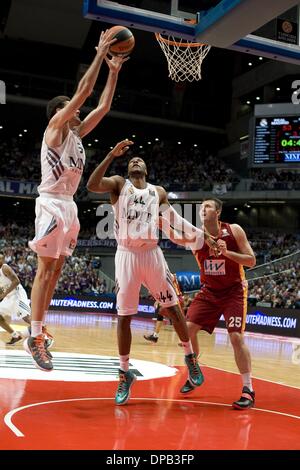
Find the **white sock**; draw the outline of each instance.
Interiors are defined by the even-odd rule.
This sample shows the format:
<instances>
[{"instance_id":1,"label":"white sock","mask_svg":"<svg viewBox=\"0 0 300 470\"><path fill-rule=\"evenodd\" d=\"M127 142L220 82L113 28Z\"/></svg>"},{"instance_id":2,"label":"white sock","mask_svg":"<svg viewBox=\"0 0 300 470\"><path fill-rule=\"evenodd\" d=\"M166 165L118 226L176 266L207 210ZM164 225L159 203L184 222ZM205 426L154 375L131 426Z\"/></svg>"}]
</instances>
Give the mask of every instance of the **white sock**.
<instances>
[{"instance_id":1,"label":"white sock","mask_svg":"<svg viewBox=\"0 0 300 470\"><path fill-rule=\"evenodd\" d=\"M158 338L159 336L159 334L155 332L153 332L153 336Z\"/></svg>"},{"instance_id":2,"label":"white sock","mask_svg":"<svg viewBox=\"0 0 300 470\"><path fill-rule=\"evenodd\" d=\"M41 334L42 334L42 321L31 321L31 335L32 337L36 337Z\"/></svg>"},{"instance_id":3,"label":"white sock","mask_svg":"<svg viewBox=\"0 0 300 470\"><path fill-rule=\"evenodd\" d=\"M247 372L249 373L245 373L241 374L243 383L243 387L244 386L248 387L250 391L253 391L251 375L251 372Z\"/></svg>"},{"instance_id":4,"label":"white sock","mask_svg":"<svg viewBox=\"0 0 300 470\"><path fill-rule=\"evenodd\" d=\"M14 332L10 335L14 338L15 338L19 337L19 333L15 331L12 331Z\"/></svg>"},{"instance_id":5,"label":"white sock","mask_svg":"<svg viewBox=\"0 0 300 470\"><path fill-rule=\"evenodd\" d=\"M120 369L125 372L127 372L129 369L129 354L127 355L121 355L119 356L120 360Z\"/></svg>"},{"instance_id":6,"label":"white sock","mask_svg":"<svg viewBox=\"0 0 300 470\"><path fill-rule=\"evenodd\" d=\"M188 355L193 353L193 350L192 345L190 340L188 342L184 342L182 341L181 340L182 346L184 349L185 356L186 355Z\"/></svg>"}]
</instances>

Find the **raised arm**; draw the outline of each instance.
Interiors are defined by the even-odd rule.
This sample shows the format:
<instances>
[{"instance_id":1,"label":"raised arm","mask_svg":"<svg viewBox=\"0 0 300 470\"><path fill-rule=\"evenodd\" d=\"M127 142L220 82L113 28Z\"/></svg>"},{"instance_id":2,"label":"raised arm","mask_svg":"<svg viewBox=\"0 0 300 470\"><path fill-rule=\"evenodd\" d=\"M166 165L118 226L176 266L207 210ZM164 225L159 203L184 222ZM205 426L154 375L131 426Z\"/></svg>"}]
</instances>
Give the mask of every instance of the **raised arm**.
<instances>
[{"instance_id":1,"label":"raised arm","mask_svg":"<svg viewBox=\"0 0 300 470\"><path fill-rule=\"evenodd\" d=\"M119 72L121 68L123 63L128 60L128 58L116 57L109 59L105 56L105 60L109 67L109 73L107 81L104 89L102 93L97 107L87 115L78 128L78 132L81 138L82 138L94 129L106 114L110 111L111 105L115 91Z\"/></svg>"},{"instance_id":2,"label":"raised arm","mask_svg":"<svg viewBox=\"0 0 300 470\"><path fill-rule=\"evenodd\" d=\"M159 227L173 243L181 245L187 247L189 247L190 244L195 241L195 235L193 239L191 239L184 234L184 233L174 229L168 222L166 219L160 216L159 219Z\"/></svg>"},{"instance_id":3,"label":"raised arm","mask_svg":"<svg viewBox=\"0 0 300 470\"><path fill-rule=\"evenodd\" d=\"M60 128L73 117L76 112L83 104L87 98L92 92L100 70L103 60L107 53L109 46L116 40L111 40L109 37L109 30L101 33L97 50L96 55L92 63L80 81L73 97L68 104L53 116L49 123L48 128Z\"/></svg>"},{"instance_id":4,"label":"raised arm","mask_svg":"<svg viewBox=\"0 0 300 470\"><path fill-rule=\"evenodd\" d=\"M120 142L109 152L105 158L97 167L91 175L88 181L87 186L88 190L92 192L99 193L103 193L107 192L116 194L117 195L119 194L121 189L124 184L124 178L116 175L111 177L104 177L105 173L112 162L116 157L120 157L124 155L133 143L133 142L126 139Z\"/></svg>"}]
</instances>

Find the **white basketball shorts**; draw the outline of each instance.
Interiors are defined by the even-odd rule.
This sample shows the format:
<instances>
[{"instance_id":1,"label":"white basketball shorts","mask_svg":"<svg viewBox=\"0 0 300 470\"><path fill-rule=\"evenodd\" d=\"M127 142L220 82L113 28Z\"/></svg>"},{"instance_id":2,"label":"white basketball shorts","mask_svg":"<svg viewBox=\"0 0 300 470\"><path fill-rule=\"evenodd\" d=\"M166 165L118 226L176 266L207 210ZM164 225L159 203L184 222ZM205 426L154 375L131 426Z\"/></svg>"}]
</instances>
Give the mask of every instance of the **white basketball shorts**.
<instances>
[{"instance_id":1,"label":"white basketball shorts","mask_svg":"<svg viewBox=\"0 0 300 470\"><path fill-rule=\"evenodd\" d=\"M156 246L152 249L143 251L129 249L119 246L116 253L115 261L117 307L118 314L123 316L136 314L138 310L140 288L142 284L146 287L154 298L160 303L162 307L169 307L178 304L178 298L173 286L171 274L160 247Z\"/></svg>"},{"instance_id":2,"label":"white basketball shorts","mask_svg":"<svg viewBox=\"0 0 300 470\"><path fill-rule=\"evenodd\" d=\"M16 320L31 315L31 311L30 304L25 290L22 285L18 285L17 287L0 302L0 314L10 316L12 320Z\"/></svg>"},{"instance_id":3,"label":"white basketball shorts","mask_svg":"<svg viewBox=\"0 0 300 470\"><path fill-rule=\"evenodd\" d=\"M77 244L77 239L80 228L78 217L78 209L72 197L68 196L63 196L43 193L36 201L35 238L29 242L29 247L40 256L58 259L60 255L67 256L71 256Z\"/></svg>"}]
</instances>

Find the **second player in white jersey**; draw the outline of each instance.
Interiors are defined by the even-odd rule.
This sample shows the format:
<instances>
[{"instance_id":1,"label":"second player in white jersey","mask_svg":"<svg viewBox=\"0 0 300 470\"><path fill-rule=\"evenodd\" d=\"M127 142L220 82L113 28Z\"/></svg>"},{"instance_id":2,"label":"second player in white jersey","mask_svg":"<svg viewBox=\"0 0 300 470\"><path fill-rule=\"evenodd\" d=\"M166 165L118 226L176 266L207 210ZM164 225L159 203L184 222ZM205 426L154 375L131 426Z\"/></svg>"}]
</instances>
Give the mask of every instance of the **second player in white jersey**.
<instances>
[{"instance_id":1,"label":"second player in white jersey","mask_svg":"<svg viewBox=\"0 0 300 470\"><path fill-rule=\"evenodd\" d=\"M14 320L25 317L31 314L30 305L25 290L22 285L21 285L17 275L14 272L11 267L4 263L4 256L0 254L0 290L1 294L0 301L0 313L8 315Z\"/></svg>"},{"instance_id":2,"label":"second player in white jersey","mask_svg":"<svg viewBox=\"0 0 300 470\"><path fill-rule=\"evenodd\" d=\"M3 316L8 316L13 320L23 319L28 324L30 324L31 316L30 318L31 313L30 304L25 290L21 284L17 275L11 267L5 263L4 255L0 252L0 326L9 333L11 334L11 339L7 344L12 345L19 341L23 338L22 335L14 330Z\"/></svg>"},{"instance_id":3,"label":"second player in white jersey","mask_svg":"<svg viewBox=\"0 0 300 470\"><path fill-rule=\"evenodd\" d=\"M114 213L115 217L114 230L115 237L120 247L132 248L137 247L148 249L157 245L158 241L159 196L156 188L154 185L147 183L145 188L136 188L131 181L127 179L122 189L119 197L117 201L113 206Z\"/></svg>"},{"instance_id":4,"label":"second player in white jersey","mask_svg":"<svg viewBox=\"0 0 300 470\"><path fill-rule=\"evenodd\" d=\"M172 277L162 252L157 243L157 233L160 205L164 203L166 212L171 210L167 199L167 194L162 187L149 184L146 180L147 168L144 160L137 156L130 160L128 166L128 181L120 176L104 177L105 172L115 158L123 156L133 142L126 140L116 145L113 149L95 170L88 181L88 189L96 193L109 192L116 218L115 233L118 243L118 247L115 258L115 271L118 318L118 346L120 359L119 384L115 398L116 405L123 405L129 400L131 387L136 379L135 375L129 370L129 356L131 345L131 333L130 324L132 316L137 313L139 301L139 294L142 283L162 306L161 313L172 319L172 323L182 343L189 375L189 379L195 387L202 384L203 378L189 339L186 323L178 303L178 298L172 282Z\"/></svg>"}]
</instances>

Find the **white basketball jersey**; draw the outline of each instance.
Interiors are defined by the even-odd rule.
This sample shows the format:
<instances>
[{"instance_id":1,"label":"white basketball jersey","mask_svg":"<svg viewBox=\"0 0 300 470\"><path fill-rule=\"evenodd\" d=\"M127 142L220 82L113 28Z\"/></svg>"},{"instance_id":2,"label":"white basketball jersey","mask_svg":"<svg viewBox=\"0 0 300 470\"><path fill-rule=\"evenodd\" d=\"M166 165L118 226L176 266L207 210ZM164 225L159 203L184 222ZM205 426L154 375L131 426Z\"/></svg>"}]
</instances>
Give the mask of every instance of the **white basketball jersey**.
<instances>
[{"instance_id":1,"label":"white basketball jersey","mask_svg":"<svg viewBox=\"0 0 300 470\"><path fill-rule=\"evenodd\" d=\"M5 290L10 287L10 286L12 282L3 272L2 267L0 269L0 289L4 289ZM15 291L12 291L9 295L13 293Z\"/></svg>"},{"instance_id":2,"label":"white basketball jersey","mask_svg":"<svg viewBox=\"0 0 300 470\"><path fill-rule=\"evenodd\" d=\"M4 290L11 286L11 280L6 276L5 275L2 270L2 266L0 269L0 288L4 289Z\"/></svg>"},{"instance_id":3,"label":"white basketball jersey","mask_svg":"<svg viewBox=\"0 0 300 470\"><path fill-rule=\"evenodd\" d=\"M128 180L126 180L117 202L113 206L115 217L114 232L118 245L129 248L150 248L156 246L158 241L159 196L155 186L148 183L145 189L138 189Z\"/></svg>"},{"instance_id":4,"label":"white basketball jersey","mask_svg":"<svg viewBox=\"0 0 300 470\"><path fill-rule=\"evenodd\" d=\"M55 147L48 147L45 141L45 134L44 134L41 151L41 163L42 181L38 188L39 193L50 193L64 195L73 196L77 190L82 175L85 162L85 153L81 139L75 131L70 130L62 145Z\"/></svg>"}]
</instances>

